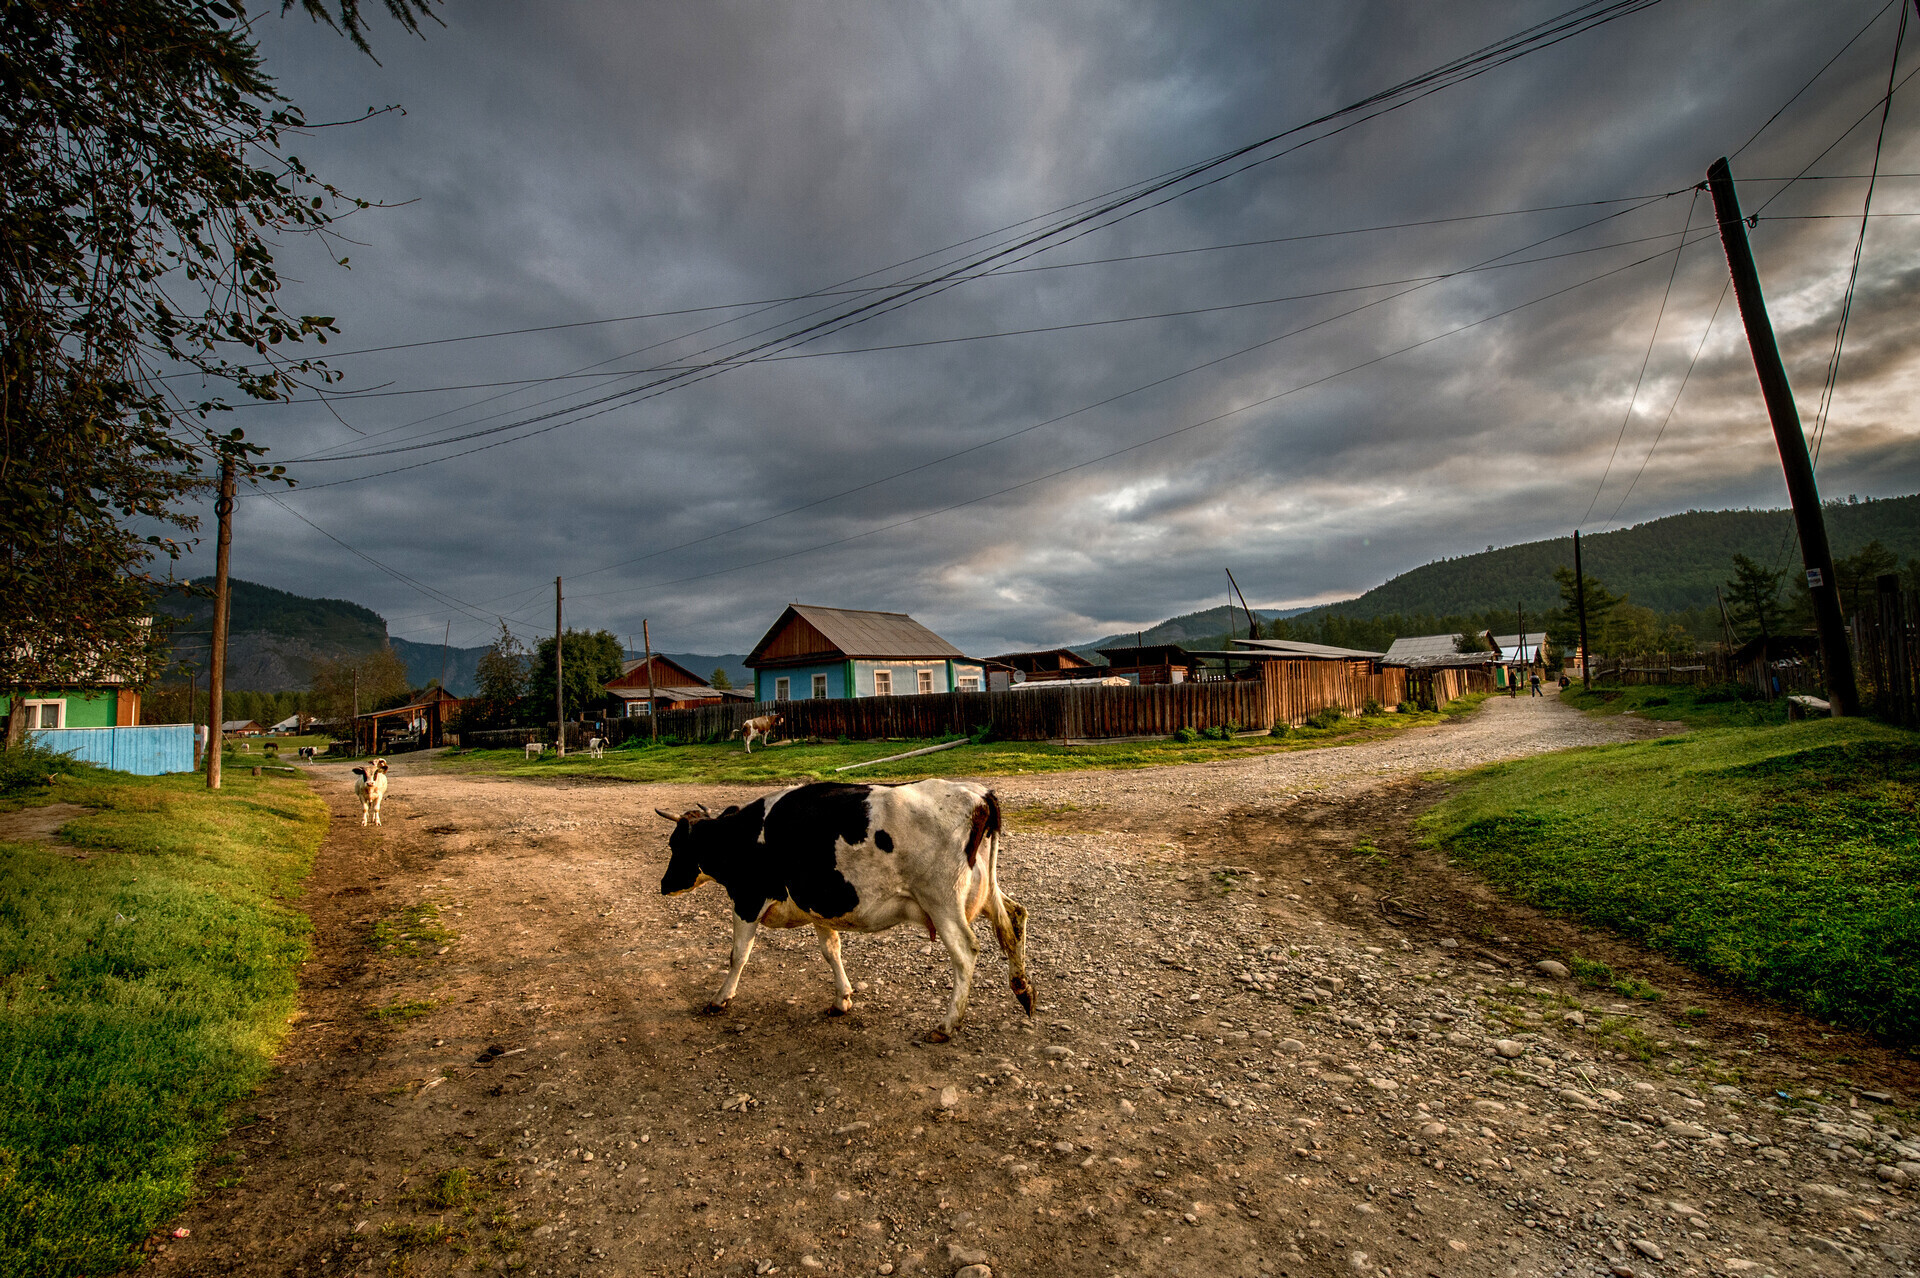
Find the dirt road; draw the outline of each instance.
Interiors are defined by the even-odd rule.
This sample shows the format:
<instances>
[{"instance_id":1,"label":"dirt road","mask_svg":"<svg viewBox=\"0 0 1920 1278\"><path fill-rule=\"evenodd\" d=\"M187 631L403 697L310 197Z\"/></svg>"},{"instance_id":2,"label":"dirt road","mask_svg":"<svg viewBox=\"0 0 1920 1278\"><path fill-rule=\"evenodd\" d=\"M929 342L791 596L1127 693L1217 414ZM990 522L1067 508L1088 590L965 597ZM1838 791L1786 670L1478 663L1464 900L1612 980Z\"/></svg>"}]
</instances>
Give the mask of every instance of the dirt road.
<instances>
[{"instance_id":1,"label":"dirt road","mask_svg":"<svg viewBox=\"0 0 1920 1278\"><path fill-rule=\"evenodd\" d=\"M1422 775L1528 752L1649 734L1659 725L1583 718L1549 700L1520 700L1378 744L1172 769L997 779L1010 813L1002 878L1032 913L1030 954L1042 1007L1031 1023L1020 1015L989 941L966 1029L942 1048L917 1043L946 996L946 958L907 930L845 942L856 1011L825 1020L831 985L810 933L765 934L728 1015L696 1017L722 974L730 934L719 890L661 898L665 827L652 810L740 799L726 789L437 777L416 755L396 765L383 828L361 829L343 768L317 775L337 819L308 891L317 936L298 1025L281 1064L209 1178L229 1180L183 1218L192 1235L154 1252L160 1275L442 1273L503 1269L539 1274L1305 1275L1910 1273L1917 1239L1898 1162L1919 1165L1912 1064L1769 1007L1728 996L1631 949L1507 906L1409 841L1405 822L1439 791ZM1669 991L1658 1004L1587 990L1532 965L1575 949Z\"/></svg>"}]
</instances>

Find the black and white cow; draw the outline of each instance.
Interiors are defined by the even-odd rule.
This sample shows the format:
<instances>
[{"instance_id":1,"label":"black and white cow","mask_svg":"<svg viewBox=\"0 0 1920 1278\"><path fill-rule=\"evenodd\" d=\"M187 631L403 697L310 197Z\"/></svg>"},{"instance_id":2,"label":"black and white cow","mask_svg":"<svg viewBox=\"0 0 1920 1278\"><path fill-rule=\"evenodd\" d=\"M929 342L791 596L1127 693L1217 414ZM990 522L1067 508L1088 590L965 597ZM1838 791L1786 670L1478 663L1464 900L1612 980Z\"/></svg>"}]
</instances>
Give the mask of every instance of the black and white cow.
<instances>
[{"instance_id":1,"label":"black and white cow","mask_svg":"<svg viewBox=\"0 0 1920 1278\"><path fill-rule=\"evenodd\" d=\"M759 928L813 926L836 983L836 996L828 1015L851 1011L853 991L841 960L839 931L875 933L903 924L923 926L948 949L954 976L953 993L943 1019L925 1037L932 1042L946 1042L964 1019L979 951L970 923L985 912L1009 961L1011 990L1030 1017L1035 1003L1025 968L1026 909L1001 893L996 874L1000 811L993 792L941 779L896 786L817 783L783 790L714 816L703 807L678 815L656 810L675 825L661 891L670 896L716 880L733 900L734 936L730 971L707 1012L721 1012L733 998Z\"/></svg>"}]
</instances>

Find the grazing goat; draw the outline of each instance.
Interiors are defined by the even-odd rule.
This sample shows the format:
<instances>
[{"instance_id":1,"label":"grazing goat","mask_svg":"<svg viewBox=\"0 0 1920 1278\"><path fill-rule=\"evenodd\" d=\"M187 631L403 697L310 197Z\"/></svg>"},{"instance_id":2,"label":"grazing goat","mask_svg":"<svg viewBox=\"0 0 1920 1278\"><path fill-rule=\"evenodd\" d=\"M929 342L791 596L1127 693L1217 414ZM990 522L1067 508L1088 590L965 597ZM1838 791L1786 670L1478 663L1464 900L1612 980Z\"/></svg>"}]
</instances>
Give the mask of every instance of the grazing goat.
<instances>
[{"instance_id":1,"label":"grazing goat","mask_svg":"<svg viewBox=\"0 0 1920 1278\"><path fill-rule=\"evenodd\" d=\"M937 779L899 786L816 783L778 792L715 816L702 807L677 815L655 810L674 825L661 893L671 896L717 880L732 899L734 934L731 967L707 1013L722 1012L733 997L759 927L814 927L837 988L829 1016L851 1011L853 990L842 963L839 931L880 932L903 923L924 927L946 947L953 967L953 993L942 1020L924 1036L930 1042L946 1042L957 1030L966 1012L979 949L970 922L984 912L1009 963L1011 991L1030 1017L1035 996L1025 970L1026 909L1000 891L996 873L1000 812L994 793L974 786Z\"/></svg>"},{"instance_id":2,"label":"grazing goat","mask_svg":"<svg viewBox=\"0 0 1920 1278\"><path fill-rule=\"evenodd\" d=\"M752 741L758 736L764 741L770 741L784 721L784 717L776 713L761 716L747 720L732 735L744 737L746 752L750 754Z\"/></svg>"},{"instance_id":3,"label":"grazing goat","mask_svg":"<svg viewBox=\"0 0 1920 1278\"><path fill-rule=\"evenodd\" d=\"M525 759L535 759L543 755L547 747L544 743L529 742L525 743Z\"/></svg>"},{"instance_id":4,"label":"grazing goat","mask_svg":"<svg viewBox=\"0 0 1920 1278\"><path fill-rule=\"evenodd\" d=\"M602 757L602 753L607 742L605 738L595 736L588 739L587 744L591 757L598 759Z\"/></svg>"},{"instance_id":5,"label":"grazing goat","mask_svg":"<svg viewBox=\"0 0 1920 1278\"><path fill-rule=\"evenodd\" d=\"M351 770L359 778L355 784L355 793L362 805L362 827L368 824L369 814L374 825L381 825L381 806L388 789L388 762L383 758L375 758L368 767L356 767Z\"/></svg>"}]
</instances>

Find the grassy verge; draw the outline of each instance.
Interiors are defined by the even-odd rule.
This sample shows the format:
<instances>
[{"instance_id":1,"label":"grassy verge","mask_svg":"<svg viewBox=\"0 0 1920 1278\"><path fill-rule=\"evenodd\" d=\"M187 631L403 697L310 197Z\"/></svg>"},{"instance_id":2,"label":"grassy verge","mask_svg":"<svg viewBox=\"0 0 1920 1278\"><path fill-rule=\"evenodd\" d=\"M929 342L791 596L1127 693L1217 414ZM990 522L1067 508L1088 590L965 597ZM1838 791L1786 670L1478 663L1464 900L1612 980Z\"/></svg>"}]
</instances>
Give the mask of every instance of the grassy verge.
<instances>
[{"instance_id":1,"label":"grassy verge","mask_svg":"<svg viewBox=\"0 0 1920 1278\"><path fill-rule=\"evenodd\" d=\"M132 1262L143 1239L194 1193L196 1170L224 1127L225 1110L263 1077L295 1005L297 964L307 955L307 919L281 901L298 890L327 826L327 810L300 780L229 775L216 795L196 776L140 778L89 770L65 777L36 796L91 808L63 828L62 837L85 856L44 843L0 843L0 1276L114 1272Z\"/></svg>"},{"instance_id":2,"label":"grassy verge","mask_svg":"<svg viewBox=\"0 0 1920 1278\"><path fill-rule=\"evenodd\" d=\"M1501 764L1471 773L1463 789L1423 819L1428 834L1453 855L1520 899L1606 926L1708 973L1903 1044L1920 1043L1920 850L1920 736L1857 719L1817 721L1762 728L1714 728L1652 741L1559 753Z\"/></svg>"},{"instance_id":3,"label":"grassy verge","mask_svg":"<svg viewBox=\"0 0 1920 1278\"><path fill-rule=\"evenodd\" d=\"M924 740L806 744L801 742L779 743L747 755L740 744L652 746L638 740L608 751L598 761L580 753L528 762L522 751L486 750L443 756L441 768L514 776L601 776L641 782L728 784L767 784L821 779L902 781L935 776L1001 775L1137 768L1213 761L1333 745L1355 744L1424 724L1438 723L1473 709L1479 698L1459 700L1439 713L1416 712L1347 718L1326 728L1294 728L1284 737L1252 736L1181 743L1170 739L1066 746L1041 742L994 742L962 745L937 753L835 774L838 766L890 756L937 743Z\"/></svg>"},{"instance_id":4,"label":"grassy verge","mask_svg":"<svg viewBox=\"0 0 1920 1278\"><path fill-rule=\"evenodd\" d=\"M1760 726L1787 723L1786 700L1767 701L1748 698L1751 694L1736 686L1665 686L1601 687L1585 693L1577 683L1560 694L1562 702L1595 714L1635 713L1651 719L1683 722L1694 727Z\"/></svg>"}]
</instances>

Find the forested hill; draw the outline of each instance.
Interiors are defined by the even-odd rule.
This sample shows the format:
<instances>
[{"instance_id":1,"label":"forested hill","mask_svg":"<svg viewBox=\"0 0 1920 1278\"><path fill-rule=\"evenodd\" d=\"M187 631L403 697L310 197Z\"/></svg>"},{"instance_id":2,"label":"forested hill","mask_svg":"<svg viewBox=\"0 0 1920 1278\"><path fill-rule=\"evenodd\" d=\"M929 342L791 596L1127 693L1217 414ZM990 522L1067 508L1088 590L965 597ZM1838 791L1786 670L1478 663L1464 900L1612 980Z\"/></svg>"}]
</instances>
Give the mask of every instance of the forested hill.
<instances>
[{"instance_id":1,"label":"forested hill","mask_svg":"<svg viewBox=\"0 0 1920 1278\"><path fill-rule=\"evenodd\" d=\"M1093 654L1101 647L1130 646L1140 642L1147 644L1178 644L1188 646L1202 646L1232 631L1244 638L1246 634L1246 615L1238 606L1230 609L1224 605L1167 619L1140 632L1116 633L1084 644L1074 645L1072 650L1099 662L1106 660ZM1264 622L1277 618L1288 618L1301 614L1304 609L1253 609L1255 616Z\"/></svg>"},{"instance_id":2,"label":"forested hill","mask_svg":"<svg viewBox=\"0 0 1920 1278\"><path fill-rule=\"evenodd\" d=\"M1692 511L1609 532L1581 537L1585 571L1634 603L1665 613L1715 608L1714 588L1732 576L1732 558L1736 553L1798 573L1801 561L1790 512L1783 510ZM1511 610L1517 601L1530 612L1543 612L1560 605L1553 569L1573 563L1572 537L1527 543L1428 564L1395 577L1354 600L1322 606L1301 615L1307 624L1326 616L1452 615ZM1849 504L1829 504L1824 513L1835 557L1849 555L1876 539L1903 562L1920 557L1920 495Z\"/></svg>"}]
</instances>

